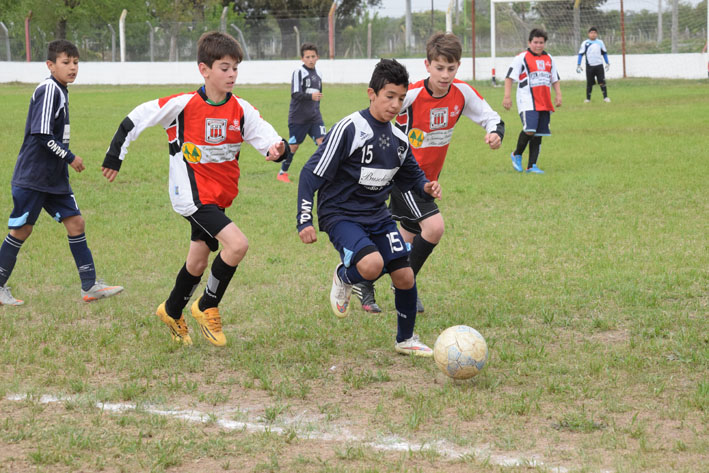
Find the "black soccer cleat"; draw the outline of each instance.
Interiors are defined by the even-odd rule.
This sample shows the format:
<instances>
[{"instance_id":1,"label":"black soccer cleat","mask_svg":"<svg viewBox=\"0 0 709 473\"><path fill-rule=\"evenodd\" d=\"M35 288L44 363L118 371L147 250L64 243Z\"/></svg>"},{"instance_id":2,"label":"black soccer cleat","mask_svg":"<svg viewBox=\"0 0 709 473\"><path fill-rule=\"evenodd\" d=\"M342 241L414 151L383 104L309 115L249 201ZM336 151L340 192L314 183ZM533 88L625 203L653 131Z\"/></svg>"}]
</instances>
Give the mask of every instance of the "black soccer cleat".
<instances>
[{"instance_id":1,"label":"black soccer cleat","mask_svg":"<svg viewBox=\"0 0 709 473\"><path fill-rule=\"evenodd\" d=\"M382 311L376 302L375 299L374 283L370 281L364 281L353 286L353 293L356 294L361 303L361 305L364 311L370 313L381 313Z\"/></svg>"}]
</instances>

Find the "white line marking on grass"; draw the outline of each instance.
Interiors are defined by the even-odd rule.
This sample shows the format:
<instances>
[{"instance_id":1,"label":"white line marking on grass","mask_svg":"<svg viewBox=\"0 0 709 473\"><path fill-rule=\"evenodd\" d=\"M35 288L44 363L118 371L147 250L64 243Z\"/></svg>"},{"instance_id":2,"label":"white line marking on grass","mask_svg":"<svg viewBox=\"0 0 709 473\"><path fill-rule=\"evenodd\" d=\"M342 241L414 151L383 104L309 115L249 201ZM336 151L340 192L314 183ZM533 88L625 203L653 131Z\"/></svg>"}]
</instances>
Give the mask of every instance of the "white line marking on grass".
<instances>
[{"instance_id":1,"label":"white line marking on grass","mask_svg":"<svg viewBox=\"0 0 709 473\"><path fill-rule=\"evenodd\" d=\"M545 467L544 463L539 460L537 454L525 459L502 455L492 454L486 449L478 448L459 448L445 440L428 443L411 442L394 436L384 437L372 442L341 428L335 433L298 429L295 425L299 423L299 418L286 423L293 425L290 429L259 421L236 421L195 410L168 410L147 406L139 406L134 403L111 403L95 402L95 407L103 411L119 413L129 411L145 412L150 414L178 419L194 423L212 423L226 430L241 430L251 432L267 432L283 434L289 430L295 432L301 439L354 443L360 442L364 445L381 451L400 452L421 452L432 451L450 459L458 459L468 456L497 465L507 467L525 466L534 467ZM68 401L76 401L78 397L64 396L42 395L38 398L29 394L12 394L6 396L6 400L15 401L33 400L42 404L47 404ZM548 471L556 473L568 473L568 469L564 467L548 467ZM598 473L610 473L607 469ZM242 409L238 413L245 414Z\"/></svg>"}]
</instances>

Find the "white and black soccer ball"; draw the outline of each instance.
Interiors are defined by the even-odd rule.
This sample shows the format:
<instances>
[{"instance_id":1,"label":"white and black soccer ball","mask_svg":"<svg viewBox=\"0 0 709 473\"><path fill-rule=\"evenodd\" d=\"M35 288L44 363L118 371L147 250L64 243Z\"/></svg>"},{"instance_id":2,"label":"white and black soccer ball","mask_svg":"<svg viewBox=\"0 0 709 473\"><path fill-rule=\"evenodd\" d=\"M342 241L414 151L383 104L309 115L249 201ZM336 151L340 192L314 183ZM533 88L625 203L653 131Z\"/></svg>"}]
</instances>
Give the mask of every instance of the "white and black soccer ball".
<instances>
[{"instance_id":1,"label":"white and black soccer ball","mask_svg":"<svg viewBox=\"0 0 709 473\"><path fill-rule=\"evenodd\" d=\"M488 347L484 338L476 329L463 325L456 325L448 328L441 333L435 343L433 351L434 360L443 373L454 379L467 379L476 376L484 367L488 358Z\"/></svg>"}]
</instances>

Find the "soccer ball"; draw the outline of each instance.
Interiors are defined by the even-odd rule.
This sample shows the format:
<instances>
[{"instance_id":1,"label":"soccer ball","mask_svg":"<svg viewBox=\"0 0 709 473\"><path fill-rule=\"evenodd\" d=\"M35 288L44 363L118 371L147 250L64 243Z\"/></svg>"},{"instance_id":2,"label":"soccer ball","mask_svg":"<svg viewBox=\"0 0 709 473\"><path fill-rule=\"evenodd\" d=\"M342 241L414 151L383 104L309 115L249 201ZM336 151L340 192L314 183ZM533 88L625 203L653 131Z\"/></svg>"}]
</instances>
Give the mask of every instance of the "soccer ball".
<instances>
[{"instance_id":1,"label":"soccer ball","mask_svg":"<svg viewBox=\"0 0 709 473\"><path fill-rule=\"evenodd\" d=\"M455 379L466 379L476 376L485 366L488 356L488 350L486 342L482 335L476 329L463 325L456 325L448 328L441 333L435 343L433 353L434 359L439 368L448 376Z\"/></svg>"}]
</instances>

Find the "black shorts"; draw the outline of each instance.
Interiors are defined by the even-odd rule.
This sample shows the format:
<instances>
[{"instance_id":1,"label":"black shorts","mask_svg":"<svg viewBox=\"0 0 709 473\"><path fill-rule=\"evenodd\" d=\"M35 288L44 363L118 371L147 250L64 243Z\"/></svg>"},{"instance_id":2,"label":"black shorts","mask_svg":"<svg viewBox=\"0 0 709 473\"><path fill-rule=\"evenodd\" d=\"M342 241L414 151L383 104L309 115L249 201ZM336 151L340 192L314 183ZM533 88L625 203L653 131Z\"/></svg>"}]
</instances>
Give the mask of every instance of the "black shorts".
<instances>
[{"instance_id":1,"label":"black shorts","mask_svg":"<svg viewBox=\"0 0 709 473\"><path fill-rule=\"evenodd\" d=\"M217 251L219 243L215 237L220 231L232 222L225 214L225 210L213 204L202 205L195 213L185 218L191 223L191 241L204 241L212 252Z\"/></svg>"},{"instance_id":2,"label":"black shorts","mask_svg":"<svg viewBox=\"0 0 709 473\"><path fill-rule=\"evenodd\" d=\"M605 83L604 65L600 65L592 66L587 66L586 70L587 82L588 85L593 85L594 82L600 85Z\"/></svg>"},{"instance_id":3,"label":"black shorts","mask_svg":"<svg viewBox=\"0 0 709 473\"><path fill-rule=\"evenodd\" d=\"M421 229L418 222L438 213L441 213L435 201L426 201L417 194L412 191L402 193L395 185L392 189L389 206L393 219L399 221L403 229L415 234L421 234Z\"/></svg>"},{"instance_id":4,"label":"black shorts","mask_svg":"<svg viewBox=\"0 0 709 473\"><path fill-rule=\"evenodd\" d=\"M307 135L310 135L313 140L317 144L317 140L324 137L326 133L324 123L321 119L319 122L315 122L302 124L297 124L289 123L288 125L290 138L289 136L288 144L295 144L300 145L305 139Z\"/></svg>"}]
</instances>

